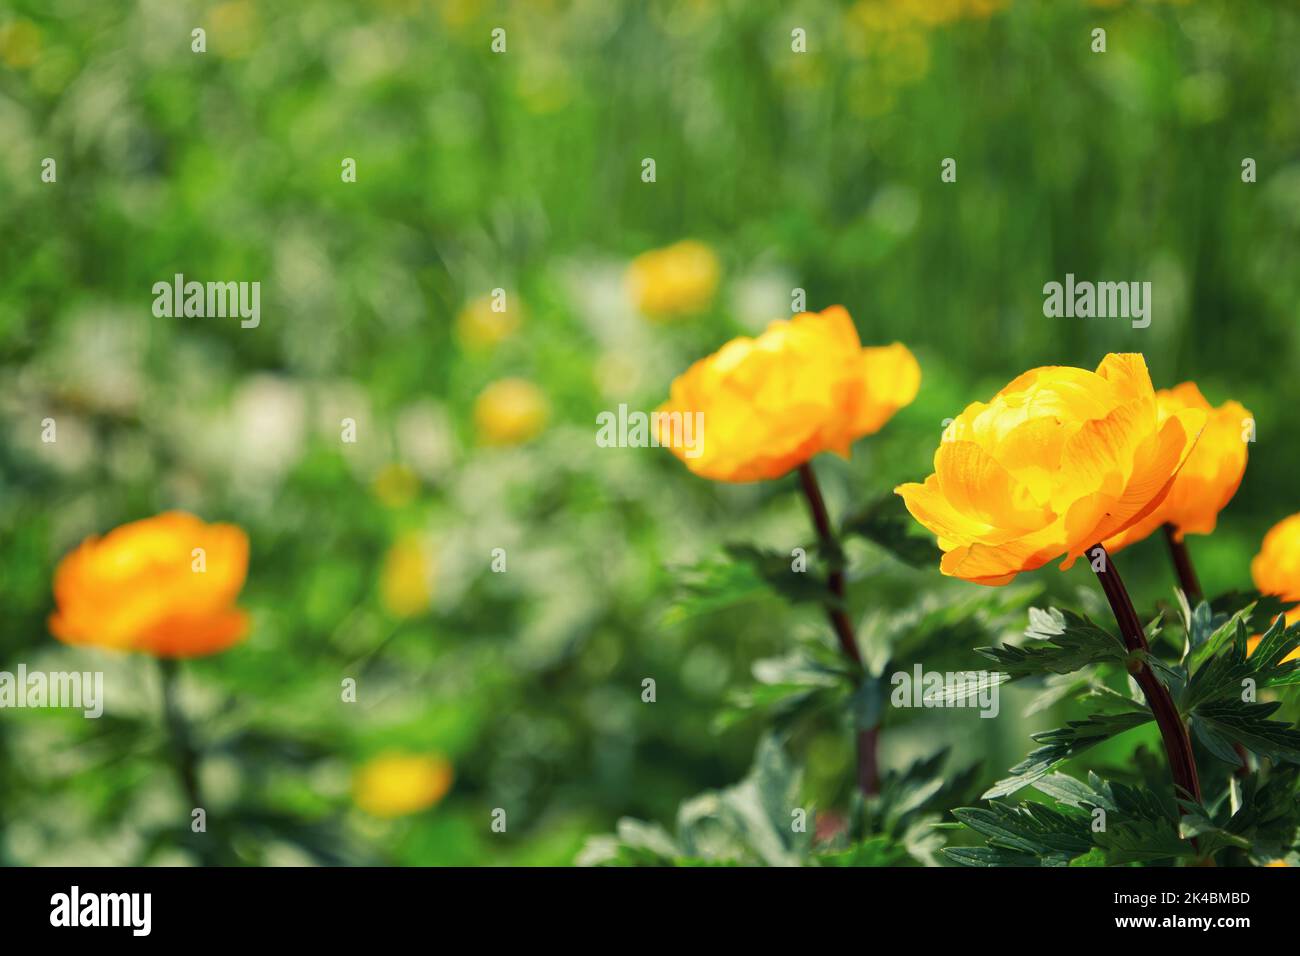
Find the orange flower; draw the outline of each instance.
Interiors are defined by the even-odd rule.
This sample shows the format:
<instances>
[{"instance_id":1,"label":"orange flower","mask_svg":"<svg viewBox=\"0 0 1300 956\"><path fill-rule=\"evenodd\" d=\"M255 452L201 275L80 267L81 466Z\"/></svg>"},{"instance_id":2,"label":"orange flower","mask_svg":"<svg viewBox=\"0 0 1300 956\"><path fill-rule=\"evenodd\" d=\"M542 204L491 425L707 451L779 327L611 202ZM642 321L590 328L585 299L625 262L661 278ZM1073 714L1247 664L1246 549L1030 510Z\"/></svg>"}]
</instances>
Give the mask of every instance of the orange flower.
<instances>
[{"instance_id":1,"label":"orange flower","mask_svg":"<svg viewBox=\"0 0 1300 956\"><path fill-rule=\"evenodd\" d=\"M247 536L239 527L228 524L208 524L188 513L169 512L118 527L102 538L92 536L63 558L54 575L55 612L48 618L52 634L64 642L146 653L161 657L197 657L222 651L240 640L247 631L247 613L233 605L245 581L249 547Z\"/></svg>"},{"instance_id":2,"label":"orange flower","mask_svg":"<svg viewBox=\"0 0 1300 956\"><path fill-rule=\"evenodd\" d=\"M353 795L356 806L375 817L390 818L407 815L421 811L439 802L450 788L453 777L452 766L438 755L410 755L391 753L374 758L359 768L354 778Z\"/></svg>"},{"instance_id":3,"label":"orange flower","mask_svg":"<svg viewBox=\"0 0 1300 956\"><path fill-rule=\"evenodd\" d=\"M942 573L987 585L1005 585L1017 575L1063 555L1062 569L1068 569L1086 549L1135 525L1162 503L1204 425L1205 412L1191 408L1171 412L1162 422L1144 359L1140 354L1109 354L1094 372L1068 367L1042 367L1021 374L988 402L971 403L948 428L935 455L935 472L923 484L911 483L896 487L914 518L938 536Z\"/></svg>"},{"instance_id":4,"label":"orange flower","mask_svg":"<svg viewBox=\"0 0 1300 956\"><path fill-rule=\"evenodd\" d=\"M1281 520L1266 533L1259 553L1253 559L1251 565L1252 578L1257 589L1262 594L1276 596L1286 603L1300 603L1300 512ZM1300 606L1286 613L1286 624L1292 625L1300 621ZM1261 639L1257 636L1250 639L1247 649L1252 653ZM1300 648L1284 659L1289 660L1300 658Z\"/></svg>"},{"instance_id":5,"label":"orange flower","mask_svg":"<svg viewBox=\"0 0 1300 956\"><path fill-rule=\"evenodd\" d=\"M1300 512L1281 520L1266 533L1260 551L1253 559L1251 565L1252 578L1257 589L1263 594L1279 596L1282 600L1300 602Z\"/></svg>"},{"instance_id":6,"label":"orange flower","mask_svg":"<svg viewBox=\"0 0 1300 956\"><path fill-rule=\"evenodd\" d=\"M1187 382L1170 389L1157 392L1158 417L1162 425L1171 415L1185 409L1199 409L1207 414L1206 426L1195 448L1178 474L1168 495L1162 504L1144 519L1104 544L1111 553L1144 539L1167 522L1174 525L1176 537L1181 540L1185 534L1209 534L1215 529L1218 514L1234 496L1241 482L1247 462L1247 442L1244 430L1250 425L1251 414L1236 401L1230 401L1215 409L1204 397L1194 383Z\"/></svg>"},{"instance_id":7,"label":"orange flower","mask_svg":"<svg viewBox=\"0 0 1300 956\"><path fill-rule=\"evenodd\" d=\"M775 320L759 338L738 337L714 354L695 363L672 383L670 397L660 408L660 438L697 476L738 483L780 477L825 450L848 458L853 440L879 431L897 410L913 401L919 387L921 369L910 351L901 344L863 349L850 316L843 307L833 306L818 314L805 313L788 320ZM666 439L668 415L703 413L703 438L693 450Z\"/></svg>"}]
</instances>

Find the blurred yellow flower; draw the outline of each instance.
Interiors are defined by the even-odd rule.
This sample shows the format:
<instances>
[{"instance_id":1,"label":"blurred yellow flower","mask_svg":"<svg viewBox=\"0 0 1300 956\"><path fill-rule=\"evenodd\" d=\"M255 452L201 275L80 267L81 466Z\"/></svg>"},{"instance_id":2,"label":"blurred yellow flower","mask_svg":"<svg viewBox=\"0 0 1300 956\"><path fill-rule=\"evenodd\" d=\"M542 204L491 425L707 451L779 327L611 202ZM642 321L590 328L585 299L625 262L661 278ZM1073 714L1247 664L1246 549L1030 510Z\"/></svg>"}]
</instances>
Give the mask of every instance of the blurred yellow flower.
<instances>
[{"instance_id":1,"label":"blurred yellow flower","mask_svg":"<svg viewBox=\"0 0 1300 956\"><path fill-rule=\"evenodd\" d=\"M462 29L468 26L481 17L484 11L485 0L435 0L436 9L442 22L447 26L458 29Z\"/></svg>"},{"instance_id":2,"label":"blurred yellow flower","mask_svg":"<svg viewBox=\"0 0 1300 956\"><path fill-rule=\"evenodd\" d=\"M867 33L882 36L896 30L908 29L915 25L935 27L951 23L963 18L982 19L1007 8L1011 0L858 0L845 13L850 26L855 26Z\"/></svg>"},{"instance_id":3,"label":"blurred yellow flower","mask_svg":"<svg viewBox=\"0 0 1300 956\"><path fill-rule=\"evenodd\" d=\"M409 467L400 463L393 463L383 467L374 478L371 485L375 497L385 506L391 508L399 508L411 503L419 492L420 483L417 474Z\"/></svg>"},{"instance_id":4,"label":"blurred yellow flower","mask_svg":"<svg viewBox=\"0 0 1300 956\"><path fill-rule=\"evenodd\" d=\"M492 295L485 295L474 300L466 305L457 316L455 322L455 334L462 347L472 350L480 350L490 348L513 336L521 325L522 306L517 297L512 296L501 299L501 311L493 308L496 301Z\"/></svg>"},{"instance_id":5,"label":"blurred yellow flower","mask_svg":"<svg viewBox=\"0 0 1300 956\"><path fill-rule=\"evenodd\" d=\"M778 478L826 450L848 458L853 440L876 432L901 408L913 401L920 384L920 368L911 352L901 344L863 349L851 317L843 307L833 306L818 314L805 313L788 320L773 321L760 337L736 337L712 355L697 362L673 381L669 399L657 409L662 415L703 413L703 431L696 458L686 454L689 450L661 435L661 439L696 475L721 481L740 482Z\"/></svg>"},{"instance_id":6,"label":"blurred yellow flower","mask_svg":"<svg viewBox=\"0 0 1300 956\"><path fill-rule=\"evenodd\" d=\"M219 652L239 641L247 632L247 614L233 604L245 581L249 551L247 535L232 524L207 524L189 513L169 512L120 526L102 538L92 535L62 559L55 571L53 587L56 607L48 622L53 635L66 643L140 652L168 658L195 657Z\"/></svg>"},{"instance_id":7,"label":"blurred yellow flower","mask_svg":"<svg viewBox=\"0 0 1300 956\"><path fill-rule=\"evenodd\" d=\"M419 534L408 533L399 538L389 549L384 559L380 580L382 601L389 612L398 617L410 617L425 612L431 605L436 567L428 548Z\"/></svg>"},{"instance_id":8,"label":"blurred yellow flower","mask_svg":"<svg viewBox=\"0 0 1300 956\"><path fill-rule=\"evenodd\" d=\"M248 56L256 42L260 31L257 15L252 3L247 0L232 0L212 8L209 15L214 42L212 48L215 53L221 57L234 59Z\"/></svg>"},{"instance_id":9,"label":"blurred yellow flower","mask_svg":"<svg viewBox=\"0 0 1300 956\"><path fill-rule=\"evenodd\" d=\"M41 30L27 19L17 19L7 23L0 25L0 60L11 69L21 69L35 65L40 58L41 48Z\"/></svg>"},{"instance_id":10,"label":"blurred yellow flower","mask_svg":"<svg viewBox=\"0 0 1300 956\"><path fill-rule=\"evenodd\" d=\"M709 246L694 240L683 240L667 247L642 253L633 260L627 271L626 282L631 299L639 311L652 318L671 318L702 311L711 303L718 287L721 269L718 257Z\"/></svg>"},{"instance_id":11,"label":"blurred yellow flower","mask_svg":"<svg viewBox=\"0 0 1300 956\"><path fill-rule=\"evenodd\" d=\"M1007 584L1020 572L1032 570L1062 555L1067 570L1086 549L1123 531L1147 516L1163 501L1204 426L1205 412L1193 408L1176 410L1161 420L1144 358L1139 354L1108 354L1094 372L1068 367L1038 367L1017 377L987 403L973 402L948 426L934 458L935 471L923 484L911 483L896 487L914 518L937 536L944 574L987 585Z\"/></svg>"},{"instance_id":12,"label":"blurred yellow flower","mask_svg":"<svg viewBox=\"0 0 1300 956\"><path fill-rule=\"evenodd\" d=\"M1158 418L1161 425L1172 415L1184 409L1199 409L1207 414L1206 425L1195 448L1178 474L1165 501L1145 518L1104 544L1111 553L1143 539L1166 523L1174 524L1177 540L1188 534L1209 534L1215 529L1218 514L1234 496L1241 482L1247 464L1248 430L1252 422L1251 414L1236 401L1229 401L1216 408L1210 405L1194 383L1188 382L1157 393Z\"/></svg>"},{"instance_id":13,"label":"blurred yellow flower","mask_svg":"<svg viewBox=\"0 0 1300 956\"><path fill-rule=\"evenodd\" d=\"M380 818L393 818L416 813L437 804L449 790L453 779L453 770L449 762L437 755L414 755L387 753L372 759L357 769L353 785L354 802L364 812Z\"/></svg>"},{"instance_id":14,"label":"blurred yellow flower","mask_svg":"<svg viewBox=\"0 0 1300 956\"><path fill-rule=\"evenodd\" d=\"M894 0L896 7L910 19L930 25L938 25L952 22L960 18L969 4L964 0Z\"/></svg>"},{"instance_id":15,"label":"blurred yellow flower","mask_svg":"<svg viewBox=\"0 0 1300 956\"><path fill-rule=\"evenodd\" d=\"M986 18L1009 7L1011 0L965 0L964 9L964 15L971 17Z\"/></svg>"},{"instance_id":16,"label":"blurred yellow flower","mask_svg":"<svg viewBox=\"0 0 1300 956\"><path fill-rule=\"evenodd\" d=\"M481 442L491 445L513 445L525 442L536 436L544 427L549 417L549 406L545 396L538 387L526 380L518 378L507 378L492 383L477 397L474 408L474 420Z\"/></svg>"}]
</instances>

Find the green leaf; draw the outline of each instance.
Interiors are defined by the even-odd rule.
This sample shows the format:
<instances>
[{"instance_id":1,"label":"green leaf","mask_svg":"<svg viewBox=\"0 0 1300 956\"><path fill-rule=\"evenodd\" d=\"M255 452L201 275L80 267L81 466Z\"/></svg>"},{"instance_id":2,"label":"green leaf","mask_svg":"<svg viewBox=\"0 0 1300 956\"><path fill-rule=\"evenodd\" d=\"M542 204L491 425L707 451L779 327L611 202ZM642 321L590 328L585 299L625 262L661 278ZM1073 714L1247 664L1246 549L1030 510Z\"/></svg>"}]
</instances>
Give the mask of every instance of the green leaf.
<instances>
[{"instance_id":1,"label":"green leaf","mask_svg":"<svg viewBox=\"0 0 1300 956\"><path fill-rule=\"evenodd\" d=\"M977 652L997 663L1000 669L1014 677L1043 674L1068 674L1092 664L1108 661L1123 663L1126 653L1123 642L1085 617L1053 608L1046 609L1029 608L1030 623L1024 634L1031 642L1020 647L1007 644L998 647L976 648Z\"/></svg>"},{"instance_id":2,"label":"green leaf","mask_svg":"<svg viewBox=\"0 0 1300 956\"><path fill-rule=\"evenodd\" d=\"M1191 644L1190 665L1189 669L1193 671L1218 652L1226 643L1234 638L1238 631L1250 618L1256 606L1252 603L1237 611L1210 633L1205 633L1206 621L1209 616L1209 605L1202 603L1193 615Z\"/></svg>"},{"instance_id":3,"label":"green leaf","mask_svg":"<svg viewBox=\"0 0 1300 956\"><path fill-rule=\"evenodd\" d=\"M688 854L705 859L777 866L801 864L810 851L813 822L809 813L804 831L796 832L792 825L794 810L800 809L797 796L801 775L774 738L769 735L760 741L750 773L740 783L715 793L706 793L685 802L678 813L678 842Z\"/></svg>"},{"instance_id":4,"label":"green leaf","mask_svg":"<svg viewBox=\"0 0 1300 956\"><path fill-rule=\"evenodd\" d=\"M928 813L945 810L955 803L973 798L975 785L980 773L980 763L975 763L958 772L943 772L942 768L948 758L949 750L945 748L932 755L916 760L904 769L887 771L882 779L875 814L881 829L898 836Z\"/></svg>"},{"instance_id":5,"label":"green leaf","mask_svg":"<svg viewBox=\"0 0 1300 956\"><path fill-rule=\"evenodd\" d=\"M1105 792L1099 779L1094 775L1090 775L1092 785L1086 784L1079 780L1064 774L1051 774L1036 780L1033 784L1034 789L1051 797L1058 803L1082 809L1101 807L1110 811L1116 810L1115 802L1109 792Z\"/></svg>"},{"instance_id":6,"label":"green leaf","mask_svg":"<svg viewBox=\"0 0 1300 956\"><path fill-rule=\"evenodd\" d=\"M1099 847L1095 847L1087 853L1070 860L1069 865L1072 867L1104 867L1109 865L1109 861L1105 851Z\"/></svg>"},{"instance_id":7,"label":"green leaf","mask_svg":"<svg viewBox=\"0 0 1300 956\"><path fill-rule=\"evenodd\" d=\"M724 610L773 594L795 603L819 603L831 606L840 606L826 586L826 573L818 573L815 564L805 571L795 571L793 557L787 553L734 542L723 547L723 558L710 558L678 571L679 591L664 617L666 625L675 625L696 617ZM810 546L807 550L815 554L821 553L818 546Z\"/></svg>"},{"instance_id":8,"label":"green leaf","mask_svg":"<svg viewBox=\"0 0 1300 956\"><path fill-rule=\"evenodd\" d=\"M1277 616L1262 636L1259 643L1247 659L1253 670L1259 687L1300 684L1300 659L1287 661L1288 657L1300 649L1300 623L1288 627L1283 616Z\"/></svg>"},{"instance_id":9,"label":"green leaf","mask_svg":"<svg viewBox=\"0 0 1300 956\"><path fill-rule=\"evenodd\" d=\"M683 802L678 811L675 837L658 825L624 818L618 822L616 834L590 838L576 860L581 865L799 865L809 860L815 823L811 810L806 813L803 828L795 828L796 811L805 810L798 803L801 774L773 736L761 738L750 771L740 783L719 791L704 792Z\"/></svg>"},{"instance_id":10,"label":"green leaf","mask_svg":"<svg viewBox=\"0 0 1300 956\"><path fill-rule=\"evenodd\" d=\"M1281 706L1280 702L1250 703L1230 699L1201 704L1194 712L1194 716L1211 730L1229 741L1235 741L1255 753L1277 760L1300 762L1300 731L1288 723L1267 719Z\"/></svg>"},{"instance_id":11,"label":"green leaf","mask_svg":"<svg viewBox=\"0 0 1300 956\"><path fill-rule=\"evenodd\" d=\"M1254 613L1266 620L1271 621L1296 606L1296 602L1289 602L1272 595L1264 595L1257 591L1233 591L1217 597L1210 602L1212 612L1216 616L1230 616L1250 605L1254 605Z\"/></svg>"},{"instance_id":12,"label":"green leaf","mask_svg":"<svg viewBox=\"0 0 1300 956\"><path fill-rule=\"evenodd\" d=\"M1028 854L1018 853L998 847L956 847L943 849L944 855L959 865L971 867L1032 867L1042 865L1038 857Z\"/></svg>"},{"instance_id":13,"label":"green leaf","mask_svg":"<svg viewBox=\"0 0 1300 956\"><path fill-rule=\"evenodd\" d=\"M901 498L891 492L878 499L862 510L846 519L841 528L841 537L855 535L865 538L886 550L905 563L915 567L928 568L937 566L942 555L932 539L915 535L916 522L907 511Z\"/></svg>"},{"instance_id":14,"label":"green leaf","mask_svg":"<svg viewBox=\"0 0 1300 956\"><path fill-rule=\"evenodd\" d=\"M885 836L875 836L842 850L816 854L813 859L817 863L824 866L845 867L872 867L916 865L916 861L910 857L905 848Z\"/></svg>"},{"instance_id":15,"label":"green leaf","mask_svg":"<svg viewBox=\"0 0 1300 956\"><path fill-rule=\"evenodd\" d=\"M1035 856L1049 865L1065 865L1072 857L1088 852L1092 845L1086 815L1041 804L1022 803L1017 808L995 803L986 808L959 808L952 811L954 817L985 837L990 846Z\"/></svg>"},{"instance_id":16,"label":"green leaf","mask_svg":"<svg viewBox=\"0 0 1300 956\"><path fill-rule=\"evenodd\" d=\"M1250 841L1253 856L1262 862L1283 858L1297 846L1297 832L1300 827L1300 798L1297 794L1297 784L1300 780L1300 767L1294 764L1284 764L1249 776L1242 785L1240 806L1223 827L1226 832L1240 836Z\"/></svg>"},{"instance_id":17,"label":"green leaf","mask_svg":"<svg viewBox=\"0 0 1300 956\"><path fill-rule=\"evenodd\" d=\"M1248 634L1244 617L1235 616L1228 622L1232 627L1231 640L1216 633L1205 646L1217 642L1221 650L1202 664L1194 673L1185 690L1179 697L1179 706L1183 713L1192 712L1205 702L1222 699L1239 700L1244 683L1248 678L1254 681L1257 688L1300 683L1300 660L1285 660L1300 644L1300 625L1286 627L1284 617L1277 617L1262 637L1253 654L1247 654Z\"/></svg>"},{"instance_id":18,"label":"green leaf","mask_svg":"<svg viewBox=\"0 0 1300 956\"><path fill-rule=\"evenodd\" d=\"M726 707L715 717L714 726L719 729L725 729L752 715L763 715L781 725L824 709L829 710L839 705L852 687L856 675L849 671L838 654L816 642L808 642L799 648L783 656L761 659L752 664L752 672L758 684L729 693Z\"/></svg>"},{"instance_id":19,"label":"green leaf","mask_svg":"<svg viewBox=\"0 0 1300 956\"><path fill-rule=\"evenodd\" d=\"M1151 721L1153 717L1148 710L1132 710L1111 714L1094 714L1082 721L1070 721L1063 727L1032 735L1032 739L1045 744L1030 753L1025 760L1010 769L1011 776L1000 781L982 795L982 799L994 799L1014 793L1044 776L1061 763L1108 739Z\"/></svg>"},{"instance_id":20,"label":"green leaf","mask_svg":"<svg viewBox=\"0 0 1300 956\"><path fill-rule=\"evenodd\" d=\"M996 802L986 810L961 809L953 812L959 820L986 838L988 848L955 848L946 854L955 861L970 866L1018 865L1063 866L1095 866L1139 862L1166 861L1196 854L1190 843L1179 838L1174 807L1146 790L1107 782L1090 773L1087 783L1061 774L1051 774L1036 780L1033 787L1054 800L1054 805L1024 802L1013 808Z\"/></svg>"},{"instance_id":21,"label":"green leaf","mask_svg":"<svg viewBox=\"0 0 1300 956\"><path fill-rule=\"evenodd\" d=\"M619 841L625 846L633 849L646 851L651 854L667 858L673 858L683 854L669 833L657 823L649 823L625 817L620 819L616 825L616 833Z\"/></svg>"},{"instance_id":22,"label":"green leaf","mask_svg":"<svg viewBox=\"0 0 1300 956\"><path fill-rule=\"evenodd\" d=\"M664 615L664 624L675 625L691 619L725 610L768 595L770 590L765 582L750 565L727 560L710 559L678 571L676 576L680 583L678 593Z\"/></svg>"},{"instance_id":23,"label":"green leaf","mask_svg":"<svg viewBox=\"0 0 1300 956\"><path fill-rule=\"evenodd\" d=\"M1193 714L1189 721L1192 732L1210 752L1219 759L1232 766L1236 767L1241 765L1241 758L1236 752L1231 738L1220 730L1212 723L1204 720L1197 715Z\"/></svg>"},{"instance_id":24,"label":"green leaf","mask_svg":"<svg viewBox=\"0 0 1300 956\"><path fill-rule=\"evenodd\" d=\"M727 544L723 551L736 563L749 566L772 590L794 603L807 602L834 603L833 598L827 587L824 574L815 573L813 568L803 571L794 571L794 559L790 554L747 544Z\"/></svg>"}]
</instances>

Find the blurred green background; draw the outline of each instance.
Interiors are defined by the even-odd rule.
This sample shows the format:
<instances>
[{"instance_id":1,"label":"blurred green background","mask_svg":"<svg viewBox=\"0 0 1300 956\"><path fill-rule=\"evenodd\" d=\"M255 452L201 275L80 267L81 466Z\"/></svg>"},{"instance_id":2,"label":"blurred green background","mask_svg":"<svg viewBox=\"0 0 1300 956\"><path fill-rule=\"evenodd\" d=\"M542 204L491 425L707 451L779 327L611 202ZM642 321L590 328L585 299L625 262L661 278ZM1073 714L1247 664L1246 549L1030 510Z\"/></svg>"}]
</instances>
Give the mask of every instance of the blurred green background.
<instances>
[{"instance_id":1,"label":"blurred green background","mask_svg":"<svg viewBox=\"0 0 1300 956\"><path fill-rule=\"evenodd\" d=\"M1274 2L1105 3L974 0L800 0L233 2L3 0L0 32L0 669L104 670L108 711L98 722L60 711L6 711L0 718L0 863L190 863L180 795L163 753L155 662L58 644L47 632L54 564L84 537L174 507L243 526L253 545L243 604L255 622L244 644L184 667L180 699L201 744L210 822L244 862L571 863L585 839L625 815L669 822L683 798L742 777L763 727L744 720L718 731L713 720L756 659L788 651L793 634L825 630L819 610L762 594L714 613L676 614L688 569L736 540L787 550L811 537L794 480L730 487L694 478L666 450L597 448L595 415L620 404L649 411L691 361L790 312L792 289L806 289L808 309L847 305L866 344L905 341L923 364L921 395L880 434L817 466L836 516L927 472L945 419L1035 364L1095 365L1107 351L1143 351L1158 387L1194 378L1212 402L1239 398L1259 422L1245 482L1213 537L1190 540L1207 592L1249 586L1248 561L1269 524L1300 508L1290 413L1299 401L1300 10ZM926 711L884 736L883 762L895 767L947 740L994 781L1059 714L1024 719L1004 701L1004 720ZM445 755L456 779L439 805L401 819L373 819L351 801L355 768L391 750ZM709 246L720 277L705 306L667 320L643 315L626 277L634 256L689 238ZM1080 279L1152 281L1153 322L1043 318L1041 287L1070 271ZM151 286L173 277L263 283L260 328L220 318L154 318ZM906 607L921 590L971 589L854 545L853 608ZM849 735L824 725L798 741L813 803L842 805L853 777ZM1120 557L1140 604L1150 605L1172 585L1158 539ZM1045 567L1031 581L1063 595L1090 584L1082 564L1067 575ZM339 701L344 676L358 679L358 703ZM508 573L490 572L492 548L506 549ZM957 182L939 181L943 158L957 159ZM340 442L342 418L357 421L357 443ZM488 827L495 807L508 809L507 833ZM45 417L58 421L58 442L40 442ZM43 158L57 160L57 183L41 182ZM494 288L506 291L506 313L486 307ZM657 680L657 702L641 702L643 678ZM206 29L206 53L191 52L193 28ZM1094 28L1107 30L1107 52L1091 52ZM1258 182L1242 183L1245 157L1257 162ZM342 160L356 159L356 183L342 182ZM806 30L807 53L792 52L793 30ZM642 182L642 159L655 159L656 182ZM980 666L964 644L950 663Z\"/></svg>"}]
</instances>

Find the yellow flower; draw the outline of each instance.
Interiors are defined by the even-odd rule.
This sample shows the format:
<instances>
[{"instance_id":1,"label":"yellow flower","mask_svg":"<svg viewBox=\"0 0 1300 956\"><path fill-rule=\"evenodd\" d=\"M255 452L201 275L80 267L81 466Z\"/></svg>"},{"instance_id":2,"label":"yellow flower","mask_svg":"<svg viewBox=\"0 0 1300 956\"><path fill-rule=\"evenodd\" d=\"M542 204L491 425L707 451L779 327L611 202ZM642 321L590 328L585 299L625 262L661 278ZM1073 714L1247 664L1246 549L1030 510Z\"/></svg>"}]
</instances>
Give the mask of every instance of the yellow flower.
<instances>
[{"instance_id":1,"label":"yellow flower","mask_svg":"<svg viewBox=\"0 0 1300 956\"><path fill-rule=\"evenodd\" d=\"M1069 366L1030 369L1003 388L989 403L972 402L948 428L934 458L935 472L923 484L909 483L896 488L913 516L938 537L942 573L986 585L1004 585L1021 573L1063 556L1062 570L1069 568L1086 549L1127 529L1160 506L1204 425L1205 413L1197 409L1174 410L1162 423L1145 362L1141 354L1109 354L1093 373Z\"/></svg>"},{"instance_id":2,"label":"yellow flower","mask_svg":"<svg viewBox=\"0 0 1300 956\"><path fill-rule=\"evenodd\" d=\"M33 66L39 61L42 46L40 29L30 21L23 19L18 19L0 26L0 60L11 69L20 69Z\"/></svg>"},{"instance_id":3,"label":"yellow flower","mask_svg":"<svg viewBox=\"0 0 1300 956\"><path fill-rule=\"evenodd\" d=\"M403 536L391 546L385 557L381 574L381 597L386 608L396 617L409 617L422 613L431 605L435 569L433 560L420 536L412 533Z\"/></svg>"},{"instance_id":4,"label":"yellow flower","mask_svg":"<svg viewBox=\"0 0 1300 956\"><path fill-rule=\"evenodd\" d=\"M717 289L721 270L717 256L709 246L695 240L684 240L665 248L649 251L635 258L629 267L626 279L632 301L643 314L656 318L670 318L701 311L711 303Z\"/></svg>"},{"instance_id":5,"label":"yellow flower","mask_svg":"<svg viewBox=\"0 0 1300 956\"><path fill-rule=\"evenodd\" d=\"M484 443L492 445L513 445L523 443L536 436L544 428L549 416L548 403L543 393L533 383L517 378L508 378L492 383L477 398L474 408L474 418L479 436Z\"/></svg>"},{"instance_id":6,"label":"yellow flower","mask_svg":"<svg viewBox=\"0 0 1300 956\"><path fill-rule=\"evenodd\" d=\"M1143 539L1166 523L1174 524L1176 537L1181 540L1185 534L1209 534L1215 529L1218 514L1234 496L1241 482L1247 462L1247 444L1245 431L1251 420L1251 414L1236 401L1230 401L1215 409L1203 396L1195 384L1188 381L1171 389L1157 392L1158 417L1161 424L1172 415L1184 409L1199 409L1207 414L1206 425L1195 448L1178 474L1168 495L1162 504L1144 519L1104 544L1112 553Z\"/></svg>"},{"instance_id":7,"label":"yellow flower","mask_svg":"<svg viewBox=\"0 0 1300 956\"><path fill-rule=\"evenodd\" d=\"M243 58L248 56L256 42L260 31L256 11L248 0L233 0L212 8L209 14L211 29L215 42L213 48L217 55L227 58Z\"/></svg>"},{"instance_id":8,"label":"yellow flower","mask_svg":"<svg viewBox=\"0 0 1300 956\"><path fill-rule=\"evenodd\" d=\"M788 320L775 320L759 338L738 337L714 354L697 362L672 382L670 397L660 408L660 438L697 476L738 483L780 477L825 450L848 458L852 441L880 430L896 411L913 401L920 383L920 368L910 351L901 344L863 349L851 318L843 307L833 306L818 314L805 313ZM669 414L702 414L703 428L693 450L668 439Z\"/></svg>"},{"instance_id":9,"label":"yellow flower","mask_svg":"<svg viewBox=\"0 0 1300 956\"><path fill-rule=\"evenodd\" d=\"M1260 551L1251 562L1251 575L1257 590L1262 594L1276 596L1286 603L1300 602L1300 512L1281 520L1266 533ZM1286 624L1293 625L1300 621L1300 606L1286 613ZM1262 636L1254 636L1248 642L1248 653L1253 653ZM1300 659L1300 648L1285 657L1286 661Z\"/></svg>"},{"instance_id":10,"label":"yellow flower","mask_svg":"<svg viewBox=\"0 0 1300 956\"><path fill-rule=\"evenodd\" d=\"M449 790L453 779L452 766L439 755L412 755L389 753L378 756L362 765L355 774L353 789L354 802L361 810L375 817L391 818L412 814L428 808L439 802Z\"/></svg>"},{"instance_id":11,"label":"yellow flower","mask_svg":"<svg viewBox=\"0 0 1300 956\"><path fill-rule=\"evenodd\" d=\"M140 652L168 658L196 657L223 651L247 634L247 613L233 605L245 581L249 549L247 535L232 524L208 524L188 513L169 512L120 526L101 538L92 535L61 560L54 574L55 610L48 622L53 635L66 643Z\"/></svg>"},{"instance_id":12,"label":"yellow flower","mask_svg":"<svg viewBox=\"0 0 1300 956\"><path fill-rule=\"evenodd\" d=\"M376 498L385 506L391 508L401 508L411 503L419 492L420 486L419 478L410 467L399 463L385 465L372 480L371 488Z\"/></svg>"},{"instance_id":13,"label":"yellow flower","mask_svg":"<svg viewBox=\"0 0 1300 956\"><path fill-rule=\"evenodd\" d=\"M1250 574L1259 593L1278 596L1285 601L1300 601L1300 512L1289 516L1276 524L1266 533L1259 552L1252 560Z\"/></svg>"},{"instance_id":14,"label":"yellow flower","mask_svg":"<svg viewBox=\"0 0 1300 956\"><path fill-rule=\"evenodd\" d=\"M494 310L494 296L482 296L466 305L456 317L455 332L461 346L471 350L482 350L495 346L515 334L519 327L522 307L517 299L507 298L502 300L502 311Z\"/></svg>"}]
</instances>

